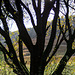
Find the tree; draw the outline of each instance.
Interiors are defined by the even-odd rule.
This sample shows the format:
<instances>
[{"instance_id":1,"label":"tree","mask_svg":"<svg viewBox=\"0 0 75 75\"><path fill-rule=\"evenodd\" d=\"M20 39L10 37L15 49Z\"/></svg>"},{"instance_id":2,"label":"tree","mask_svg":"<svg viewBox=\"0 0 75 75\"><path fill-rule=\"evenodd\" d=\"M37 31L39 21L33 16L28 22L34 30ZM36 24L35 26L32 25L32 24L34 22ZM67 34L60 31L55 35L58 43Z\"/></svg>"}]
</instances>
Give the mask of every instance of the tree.
<instances>
[{"instance_id":1,"label":"tree","mask_svg":"<svg viewBox=\"0 0 75 75\"><path fill-rule=\"evenodd\" d=\"M63 40L65 40L67 44L67 51L66 53L61 60L58 65L56 69L53 73L52 75L61 75L63 70L71 56L75 53L75 48L73 51L72 46L73 41L74 43L75 33L75 28L72 32L71 29L71 27L69 23L69 7L73 9L75 9L69 5L69 1L71 0L64 1L66 0L59 1L61 0L44 0L43 10L41 13L41 1L43 0L31 0L30 3L24 3L24 1L20 0L1 0L0 5L0 18L3 24L4 29L3 30L0 26L0 34L4 37L6 41L5 40L6 45L7 43L8 49L5 48L1 42L0 43L0 47L2 52L3 52L6 63L10 66L17 75L43 75L44 73L45 66L47 65L53 56L54 56ZM19 38L18 42L19 48L19 58L18 60L17 54L13 45L11 41L11 39L9 35L9 29L7 21L7 17L9 17L15 21L18 28L19 34ZM31 21L32 24L37 36L36 44L35 45L33 44L31 39L24 24L23 18L24 14L24 8L27 11L30 17ZM54 17L52 22L52 26L51 33L47 47L45 49L45 41L46 33L51 25L47 26L46 27L48 16L50 15L50 11L53 10L54 12ZM26 66L26 62L24 61L23 50L23 46L22 48L23 43L25 44L28 49L30 53L30 73ZM66 11L67 11L65 16L65 27L66 25L65 29L60 24L60 19L59 12L61 12L63 14L65 14L65 11L64 13L62 12L60 10L62 3L66 4L65 5ZM32 4L33 8L35 12L37 23L37 25L36 26L32 14L29 8L29 4ZM57 22L59 23L59 27L60 31L54 48L53 50L53 45L55 40L57 27ZM67 32L68 30L68 35L66 38ZM64 9L64 6L61 7ZM8 60L10 59L11 61ZM51 52L51 56L50 54Z\"/></svg>"},{"instance_id":2,"label":"tree","mask_svg":"<svg viewBox=\"0 0 75 75\"><path fill-rule=\"evenodd\" d=\"M67 11L66 14L64 16L65 16L65 28L63 26L61 27L61 25L60 25L60 18L59 18L59 26L60 26L60 31L61 31L61 33L63 34L63 38L64 38L64 40L66 41L67 44L67 50L64 56L61 60L55 72L54 72L55 74L60 74L65 66L67 62L70 58L75 53L75 48L74 49L72 48L72 43L74 42L75 43L74 40L75 40L75 28L74 28L74 31L72 30L72 27L70 23L70 20L69 20L69 7L68 8L69 0L66 1L64 0L64 2L66 6L66 11ZM67 35L67 32L68 32L68 35ZM65 36L66 34L67 36ZM64 30L64 29L66 29ZM72 32L73 31L73 32Z\"/></svg>"}]
</instances>

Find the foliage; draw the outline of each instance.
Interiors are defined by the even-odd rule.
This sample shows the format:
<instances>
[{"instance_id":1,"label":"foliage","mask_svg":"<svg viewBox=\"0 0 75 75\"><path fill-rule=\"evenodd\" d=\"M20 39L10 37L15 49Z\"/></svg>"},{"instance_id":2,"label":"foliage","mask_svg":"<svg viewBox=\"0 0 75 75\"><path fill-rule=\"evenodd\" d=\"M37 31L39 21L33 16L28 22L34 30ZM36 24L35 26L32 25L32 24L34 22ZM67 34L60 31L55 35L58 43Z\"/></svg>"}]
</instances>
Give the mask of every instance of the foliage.
<instances>
[{"instance_id":1,"label":"foliage","mask_svg":"<svg viewBox=\"0 0 75 75\"><path fill-rule=\"evenodd\" d=\"M3 60L1 61L0 62L0 75L16 75L10 67L6 64L4 60Z\"/></svg>"}]
</instances>

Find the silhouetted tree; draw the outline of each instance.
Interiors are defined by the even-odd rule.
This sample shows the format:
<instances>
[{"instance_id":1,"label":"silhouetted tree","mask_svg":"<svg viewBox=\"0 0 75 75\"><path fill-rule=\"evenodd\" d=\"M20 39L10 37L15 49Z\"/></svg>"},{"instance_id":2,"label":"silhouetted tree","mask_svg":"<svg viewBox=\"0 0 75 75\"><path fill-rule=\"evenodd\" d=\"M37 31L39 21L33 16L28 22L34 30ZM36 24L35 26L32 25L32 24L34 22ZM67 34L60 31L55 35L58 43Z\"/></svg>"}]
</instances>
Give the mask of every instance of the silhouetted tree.
<instances>
[{"instance_id":1,"label":"silhouetted tree","mask_svg":"<svg viewBox=\"0 0 75 75\"><path fill-rule=\"evenodd\" d=\"M1 0L0 3L0 18L3 24L4 29L3 30L0 26L0 33L5 39L5 43L7 44L8 48L7 50L0 41L0 47L2 52L3 52L6 63L10 66L17 75L43 75L44 73L45 66L47 65L53 56L54 56L63 40L65 40L67 44L67 49L66 53L61 60L58 65L56 69L53 73L52 75L61 75L63 70L71 56L75 53L75 49L72 49L72 43L74 42L75 36L75 29L72 31L69 21L69 7L73 9L75 9L69 5L69 1L71 0L64 1L66 0L59 1L61 0L44 0L43 10L42 12L41 8L42 10L41 5L42 0L31 0L30 3L27 3L26 0L25 1L25 2L21 0ZM16 51L12 43L11 39L9 35L9 30L8 23L6 19L9 17L15 21L18 28L19 34L19 42L18 40L19 48L19 60ZM30 17L31 22L35 31L37 36L36 40L36 44L35 45L33 44L31 39L24 24L23 18L24 14L24 10L26 10ZM50 26L46 26L48 18L50 14L50 13L52 9L54 13L54 17L52 22L52 26L51 33L47 47L45 49L45 43L46 33ZM28 49L30 53L30 73L26 66L26 62L24 61L23 50L22 44L24 43ZM63 26L60 25L60 19L59 12L60 12L63 14L65 14L65 21L66 25L65 26L65 31L63 27ZM57 22L59 22L59 26L60 30L57 41L55 45L54 49L53 49L53 45L55 40L57 27ZM35 12L37 23L37 25L35 25L35 19L34 21L33 16L30 10L29 4L32 4L33 8ZM66 7L62 6L63 10L65 7L66 11L66 15L65 12L62 12L60 10L62 4L63 2L65 6ZM68 30L68 36L65 35L67 35L66 33ZM8 60L10 59L11 61ZM53 50L53 52L51 51Z\"/></svg>"}]
</instances>

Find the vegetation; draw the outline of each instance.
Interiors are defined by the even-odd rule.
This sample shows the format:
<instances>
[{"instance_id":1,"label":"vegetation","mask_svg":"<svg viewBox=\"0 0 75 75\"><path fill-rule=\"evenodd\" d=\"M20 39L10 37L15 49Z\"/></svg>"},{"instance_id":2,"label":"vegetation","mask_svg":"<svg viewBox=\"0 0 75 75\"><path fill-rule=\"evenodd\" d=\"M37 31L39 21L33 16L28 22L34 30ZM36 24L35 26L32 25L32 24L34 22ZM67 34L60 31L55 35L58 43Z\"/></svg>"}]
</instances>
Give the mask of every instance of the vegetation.
<instances>
[{"instance_id":1,"label":"vegetation","mask_svg":"<svg viewBox=\"0 0 75 75\"><path fill-rule=\"evenodd\" d=\"M62 73L62 75L75 75L75 56L72 56L70 60L68 62ZM51 74L50 75L52 74L54 70L57 65L58 61L59 62L61 58L61 56L57 57L59 56L56 57L56 56L52 58L50 62L49 62L45 68L44 74L47 75ZM17 74L13 73L13 70L6 64L4 60L1 62L0 60L0 75L15 75ZM27 60L28 60L28 59L27 58ZM29 66L28 67L29 69Z\"/></svg>"},{"instance_id":2,"label":"vegetation","mask_svg":"<svg viewBox=\"0 0 75 75\"><path fill-rule=\"evenodd\" d=\"M51 75L60 75L64 74L65 71L64 70L66 67L65 68L66 64L68 68L68 66L67 63L72 56L75 52L75 35L74 18L72 19L70 19L69 14L71 11L72 10L74 11L75 9L73 6L74 5L74 1L72 0L44 0L43 3L43 12L42 9L42 0L33 0L29 1L19 0L1 0L0 5L0 18L3 24L3 30L0 26L0 33L4 38L5 39L4 43L5 43L7 47L4 46L0 40L0 51L2 51L5 60L8 65L12 68L14 73L18 75L44 75L44 70L45 72L46 67L49 63L53 63L54 62L54 64L52 64L49 70ZM33 27L37 37L36 36L36 41L37 42L33 43L31 38L24 23L24 19L26 14L23 13L28 13ZM11 35L9 33L9 29L8 20L11 19L15 21L18 28L18 39L12 41L17 41L17 43L15 42L13 43L11 40ZM58 62L50 61L52 60L56 60L55 57L56 59L55 55L63 41L65 41L67 46L65 54L63 56L59 61L59 64ZM28 70L27 66L27 62L24 58L23 50L23 46L27 47L27 48L30 53L30 67ZM47 25L48 19L48 17L52 14L53 14L53 20L51 24ZM30 5L32 6L36 17L36 23L38 24L35 24L35 21L32 14L32 10L30 9ZM46 42L46 39L48 30L50 30L50 37L49 37L47 46L45 46ZM62 22L61 18L60 13L64 16L64 21ZM16 44L18 48L16 50L15 44ZM73 23L72 25L70 21L74 22ZM53 11L53 13L51 13L49 12ZM48 68L50 66L49 64ZM58 34L58 36L56 35ZM57 39L56 37L57 36Z\"/></svg>"}]
</instances>

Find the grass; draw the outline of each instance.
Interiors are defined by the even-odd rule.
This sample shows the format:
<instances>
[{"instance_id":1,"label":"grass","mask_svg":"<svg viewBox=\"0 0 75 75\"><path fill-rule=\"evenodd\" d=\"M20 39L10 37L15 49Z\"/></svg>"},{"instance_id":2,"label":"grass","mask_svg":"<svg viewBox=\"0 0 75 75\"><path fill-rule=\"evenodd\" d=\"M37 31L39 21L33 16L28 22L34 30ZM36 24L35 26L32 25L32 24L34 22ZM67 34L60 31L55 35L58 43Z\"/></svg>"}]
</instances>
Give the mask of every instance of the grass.
<instances>
[{"instance_id":1,"label":"grass","mask_svg":"<svg viewBox=\"0 0 75 75\"><path fill-rule=\"evenodd\" d=\"M54 56L51 61L52 62L47 63L49 64L45 67L45 70L44 75L51 75L55 69L57 65L61 59L63 57L59 56ZM64 69L62 74L65 75L75 75L75 56L72 56L68 62L65 68ZM0 75L16 75L10 67L6 64L4 60L2 61L0 61ZM29 65L27 64L28 69L29 67Z\"/></svg>"},{"instance_id":2,"label":"grass","mask_svg":"<svg viewBox=\"0 0 75 75\"><path fill-rule=\"evenodd\" d=\"M4 60L2 61L0 61L0 75L16 75L10 67L6 64Z\"/></svg>"},{"instance_id":3,"label":"grass","mask_svg":"<svg viewBox=\"0 0 75 75\"><path fill-rule=\"evenodd\" d=\"M55 57L52 57L54 58L50 61L52 62L49 62L47 66L45 68L45 75L52 75L53 72L56 68L58 64L61 59L61 57L57 57L59 56ZM75 75L75 56L72 56L68 62L67 63L67 64L64 69L62 73L64 75Z\"/></svg>"},{"instance_id":4,"label":"grass","mask_svg":"<svg viewBox=\"0 0 75 75\"><path fill-rule=\"evenodd\" d=\"M62 74L65 75L75 75L75 65L72 64L70 67L70 65L66 65L66 66L63 71ZM45 75L52 75L52 74L54 70L56 65L54 64L52 65L50 67L50 64L48 68L46 67L45 71Z\"/></svg>"},{"instance_id":5,"label":"grass","mask_svg":"<svg viewBox=\"0 0 75 75\"><path fill-rule=\"evenodd\" d=\"M4 60L2 52L0 50L0 75L17 75L15 74L14 74L13 70L8 66Z\"/></svg>"}]
</instances>

